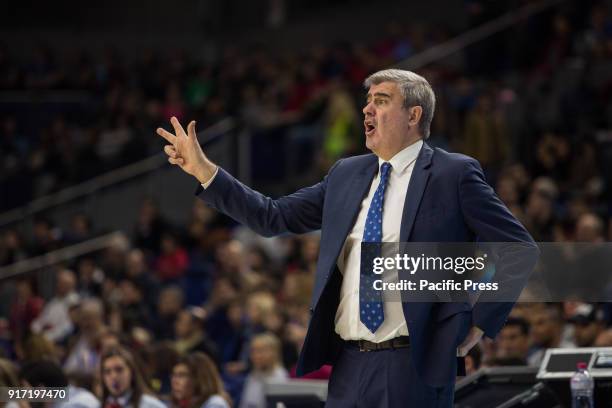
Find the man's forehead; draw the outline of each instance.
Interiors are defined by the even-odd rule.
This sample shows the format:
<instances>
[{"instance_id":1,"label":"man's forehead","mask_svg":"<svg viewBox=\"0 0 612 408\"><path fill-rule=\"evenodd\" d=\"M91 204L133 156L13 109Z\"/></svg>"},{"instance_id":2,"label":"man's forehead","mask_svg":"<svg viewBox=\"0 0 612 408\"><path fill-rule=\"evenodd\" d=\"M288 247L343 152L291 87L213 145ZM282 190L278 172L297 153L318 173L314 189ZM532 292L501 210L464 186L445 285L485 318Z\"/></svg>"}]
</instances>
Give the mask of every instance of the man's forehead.
<instances>
[{"instance_id":1,"label":"man's forehead","mask_svg":"<svg viewBox=\"0 0 612 408\"><path fill-rule=\"evenodd\" d=\"M378 84L373 84L369 89L367 95L369 96L373 96L377 94L383 94L391 96L396 93L398 89L396 83L392 82L382 82Z\"/></svg>"}]
</instances>

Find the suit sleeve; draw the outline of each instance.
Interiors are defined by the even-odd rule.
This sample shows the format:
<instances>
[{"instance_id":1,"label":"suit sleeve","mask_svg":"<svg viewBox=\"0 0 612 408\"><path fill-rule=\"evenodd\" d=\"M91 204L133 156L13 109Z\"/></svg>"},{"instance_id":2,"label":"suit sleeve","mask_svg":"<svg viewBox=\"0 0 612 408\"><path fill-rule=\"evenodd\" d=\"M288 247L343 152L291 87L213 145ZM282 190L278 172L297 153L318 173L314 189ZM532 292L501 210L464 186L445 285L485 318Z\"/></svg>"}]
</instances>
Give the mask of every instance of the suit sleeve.
<instances>
[{"instance_id":1,"label":"suit sleeve","mask_svg":"<svg viewBox=\"0 0 612 408\"><path fill-rule=\"evenodd\" d=\"M328 177L340 161L333 166L328 175L320 182L312 186L300 190L290 195L275 199L266 196L250 188L237 180L220 167L211 184L205 190L200 185L196 191L197 196L212 207L239 222L247 226L259 234L267 237L289 232L299 234L321 229L323 207Z\"/></svg>"},{"instance_id":2,"label":"suit sleeve","mask_svg":"<svg viewBox=\"0 0 612 408\"><path fill-rule=\"evenodd\" d=\"M494 338L503 326L517 298L527 282L539 255L539 250L533 239L524 227L512 214L496 195L491 187L486 183L482 169L476 160L470 159L465 163L459 185L459 193L462 213L465 221L469 227L477 236L479 241L495 243L496 271L491 281L498 283L498 291L482 292L472 311L472 323L482 329L487 337Z\"/></svg>"}]
</instances>

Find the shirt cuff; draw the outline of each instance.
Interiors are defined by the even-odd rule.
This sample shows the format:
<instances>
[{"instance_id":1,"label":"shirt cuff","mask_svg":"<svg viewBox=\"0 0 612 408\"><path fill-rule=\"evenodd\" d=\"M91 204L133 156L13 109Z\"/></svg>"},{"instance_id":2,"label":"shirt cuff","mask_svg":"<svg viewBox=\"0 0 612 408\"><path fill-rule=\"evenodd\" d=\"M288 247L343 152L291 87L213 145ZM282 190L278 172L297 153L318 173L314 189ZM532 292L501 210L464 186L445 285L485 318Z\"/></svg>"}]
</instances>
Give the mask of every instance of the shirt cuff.
<instances>
[{"instance_id":1,"label":"shirt cuff","mask_svg":"<svg viewBox=\"0 0 612 408\"><path fill-rule=\"evenodd\" d=\"M217 166L214 173L210 179L206 182L201 184L204 189L207 189L214 180L219 170L219 167Z\"/></svg>"}]
</instances>

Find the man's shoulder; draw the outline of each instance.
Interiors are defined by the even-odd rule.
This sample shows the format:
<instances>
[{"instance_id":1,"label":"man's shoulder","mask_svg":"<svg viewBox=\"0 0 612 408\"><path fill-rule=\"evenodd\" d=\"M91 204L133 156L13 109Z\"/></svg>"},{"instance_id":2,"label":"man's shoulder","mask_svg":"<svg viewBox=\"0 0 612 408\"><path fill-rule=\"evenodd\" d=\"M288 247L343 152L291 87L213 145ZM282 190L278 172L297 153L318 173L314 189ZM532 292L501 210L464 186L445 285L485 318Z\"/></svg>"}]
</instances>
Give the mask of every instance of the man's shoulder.
<instances>
[{"instance_id":1,"label":"man's shoulder","mask_svg":"<svg viewBox=\"0 0 612 408\"><path fill-rule=\"evenodd\" d=\"M366 154L342 158L335 162L328 172L328 176L334 178L340 177L341 178L349 177L363 171L378 162L378 157L371 153L370 154Z\"/></svg>"},{"instance_id":2,"label":"man's shoulder","mask_svg":"<svg viewBox=\"0 0 612 408\"><path fill-rule=\"evenodd\" d=\"M372 153L368 153L366 154L346 157L339 160L335 163L334 167L341 167L345 168L350 167L359 167L366 166L378 160L377 156Z\"/></svg>"},{"instance_id":3,"label":"man's shoulder","mask_svg":"<svg viewBox=\"0 0 612 408\"><path fill-rule=\"evenodd\" d=\"M442 165L459 166L463 166L467 163L477 163L477 160L471 157L461 153L449 152L445 150L440 148L435 147L431 148L434 152L432 159L434 163Z\"/></svg>"},{"instance_id":4,"label":"man's shoulder","mask_svg":"<svg viewBox=\"0 0 612 408\"><path fill-rule=\"evenodd\" d=\"M437 167L442 168L449 168L456 171L464 167L467 163L478 164L477 160L464 154L451 152L445 150L437 147L432 147L425 143L419 155L420 156L430 155L432 164ZM332 167L332 171L337 169L348 170L353 170L367 167L378 160L377 156L372 153L358 155L340 159Z\"/></svg>"}]
</instances>

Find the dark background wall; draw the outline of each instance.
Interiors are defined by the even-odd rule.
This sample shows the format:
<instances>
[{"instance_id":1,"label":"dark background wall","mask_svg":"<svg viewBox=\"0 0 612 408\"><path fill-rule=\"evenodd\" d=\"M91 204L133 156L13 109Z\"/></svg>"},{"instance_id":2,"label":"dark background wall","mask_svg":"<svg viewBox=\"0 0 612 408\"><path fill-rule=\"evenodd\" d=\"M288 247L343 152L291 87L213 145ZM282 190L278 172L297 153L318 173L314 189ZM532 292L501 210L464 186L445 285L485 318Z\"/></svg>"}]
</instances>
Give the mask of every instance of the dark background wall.
<instances>
[{"instance_id":1,"label":"dark background wall","mask_svg":"<svg viewBox=\"0 0 612 408\"><path fill-rule=\"evenodd\" d=\"M432 0L425 2L388 0L376 2L358 0L330 1L285 1L285 23L280 27L270 28L267 22L271 2L267 0L239 1L182 0L178 2L134 0L130 1L110 0L102 2L80 2L65 0L46 2L24 0L3 5L3 11L0 15L1 41L13 44L18 43L25 53L30 46L43 41L52 46L64 47L70 44L95 50L110 45L128 50L134 47L188 47L195 52L206 52L216 46L245 41L249 42L258 41L270 46L290 48L343 40L357 41L384 34L389 21L416 24L444 22L458 30L466 25L465 6L463 1Z\"/></svg>"}]
</instances>

